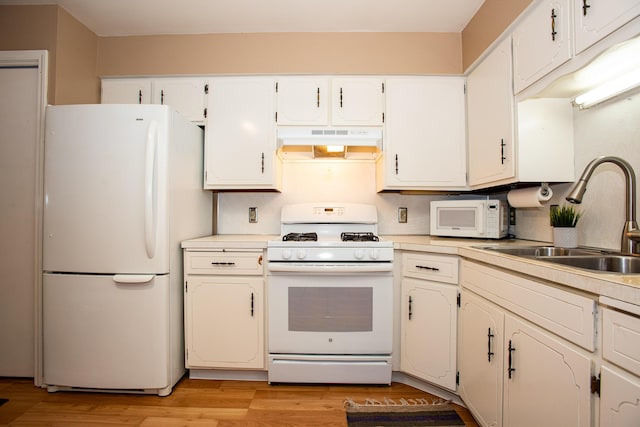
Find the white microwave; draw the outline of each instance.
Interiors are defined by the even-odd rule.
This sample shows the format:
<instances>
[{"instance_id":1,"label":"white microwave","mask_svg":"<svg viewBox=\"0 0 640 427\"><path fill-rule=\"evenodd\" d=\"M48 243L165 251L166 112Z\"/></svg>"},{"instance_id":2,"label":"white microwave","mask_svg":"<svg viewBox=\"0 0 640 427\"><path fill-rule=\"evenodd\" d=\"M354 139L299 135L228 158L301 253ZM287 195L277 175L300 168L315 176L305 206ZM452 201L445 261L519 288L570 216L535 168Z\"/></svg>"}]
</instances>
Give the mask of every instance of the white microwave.
<instances>
[{"instance_id":1,"label":"white microwave","mask_svg":"<svg viewBox=\"0 0 640 427\"><path fill-rule=\"evenodd\" d=\"M474 200L448 200L430 201L430 234L434 236L444 236L474 238L499 239L508 236L508 211L507 204L500 200L490 199Z\"/></svg>"}]
</instances>

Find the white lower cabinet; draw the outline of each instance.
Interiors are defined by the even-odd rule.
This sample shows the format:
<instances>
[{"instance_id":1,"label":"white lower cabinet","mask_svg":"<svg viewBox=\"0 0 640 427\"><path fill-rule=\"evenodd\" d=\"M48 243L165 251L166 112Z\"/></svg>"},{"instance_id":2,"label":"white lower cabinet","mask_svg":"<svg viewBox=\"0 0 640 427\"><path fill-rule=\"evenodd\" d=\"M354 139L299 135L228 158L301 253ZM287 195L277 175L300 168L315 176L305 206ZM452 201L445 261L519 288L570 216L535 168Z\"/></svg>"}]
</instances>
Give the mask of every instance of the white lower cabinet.
<instances>
[{"instance_id":1,"label":"white lower cabinet","mask_svg":"<svg viewBox=\"0 0 640 427\"><path fill-rule=\"evenodd\" d=\"M401 313L402 317L401 326L401 371L451 390L456 390L456 377L457 295L458 259L454 256L436 256L405 253L403 257L403 268Z\"/></svg>"},{"instance_id":2,"label":"white lower cabinet","mask_svg":"<svg viewBox=\"0 0 640 427\"><path fill-rule=\"evenodd\" d=\"M242 253L185 251L185 259L185 359L187 368L265 369L264 337L264 280L262 276L262 252L244 252Z\"/></svg>"},{"instance_id":3,"label":"white lower cabinet","mask_svg":"<svg viewBox=\"0 0 640 427\"><path fill-rule=\"evenodd\" d=\"M600 427L632 427L640 425L640 316L603 307L602 313L603 325L602 338L603 342L602 351L605 365L601 368L600 413Z\"/></svg>"},{"instance_id":4,"label":"white lower cabinet","mask_svg":"<svg viewBox=\"0 0 640 427\"><path fill-rule=\"evenodd\" d=\"M459 355L458 364L461 374L459 388L459 394L479 423L484 426L502 426L502 398L504 323L504 313L499 308L480 297L462 288L459 323Z\"/></svg>"},{"instance_id":5,"label":"white lower cabinet","mask_svg":"<svg viewBox=\"0 0 640 427\"><path fill-rule=\"evenodd\" d=\"M461 271L461 292L459 356L460 396L482 426L566 426L587 427L592 425L592 404L591 383L593 354L584 348L580 348L561 335L567 324L581 325L590 323L582 328L593 335L594 311L585 312L584 307L595 307L587 297L566 292L539 282L534 282L498 269L463 260ZM580 341L576 336L584 337L584 331L574 332L568 335L571 340ZM556 325L558 336L544 328L549 325ZM507 291L502 285L511 281L512 285ZM549 298L545 304L545 295Z\"/></svg>"}]
</instances>

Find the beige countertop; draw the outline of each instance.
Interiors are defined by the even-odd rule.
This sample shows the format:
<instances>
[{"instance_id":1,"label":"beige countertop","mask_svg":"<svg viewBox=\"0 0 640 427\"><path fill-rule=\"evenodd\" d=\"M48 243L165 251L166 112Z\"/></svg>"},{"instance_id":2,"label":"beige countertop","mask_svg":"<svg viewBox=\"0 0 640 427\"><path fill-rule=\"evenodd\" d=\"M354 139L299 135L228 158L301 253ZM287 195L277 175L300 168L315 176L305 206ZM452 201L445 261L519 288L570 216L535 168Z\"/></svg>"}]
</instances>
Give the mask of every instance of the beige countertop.
<instances>
[{"instance_id":1,"label":"beige countertop","mask_svg":"<svg viewBox=\"0 0 640 427\"><path fill-rule=\"evenodd\" d=\"M640 306L640 274L632 275L624 275L594 272L533 259L525 258L482 249L483 246L502 245L545 245L545 243L519 240L487 240L432 237L425 235L383 235L380 239L393 240L395 249L455 255L465 258L510 270L518 274L523 274L598 296L603 296ZM279 235L217 235L182 241L182 247L188 250L238 249L265 249L269 240L279 240Z\"/></svg>"}]
</instances>

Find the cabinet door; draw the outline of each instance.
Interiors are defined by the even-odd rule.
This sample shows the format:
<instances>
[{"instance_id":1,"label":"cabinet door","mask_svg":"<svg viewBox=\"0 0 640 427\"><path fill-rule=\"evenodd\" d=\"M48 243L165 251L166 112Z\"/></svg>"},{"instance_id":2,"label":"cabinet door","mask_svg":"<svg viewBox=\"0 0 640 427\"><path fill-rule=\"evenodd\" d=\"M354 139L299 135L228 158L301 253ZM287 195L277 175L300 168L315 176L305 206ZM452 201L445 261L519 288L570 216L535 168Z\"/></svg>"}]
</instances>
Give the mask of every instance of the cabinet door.
<instances>
[{"instance_id":1,"label":"cabinet door","mask_svg":"<svg viewBox=\"0 0 640 427\"><path fill-rule=\"evenodd\" d=\"M460 376L459 393L465 403L479 423L484 426L502 426L502 392L503 370L503 332L504 316L502 312L483 299L463 289L461 297L461 304L459 318L459 368Z\"/></svg>"},{"instance_id":2,"label":"cabinet door","mask_svg":"<svg viewBox=\"0 0 640 427\"><path fill-rule=\"evenodd\" d=\"M276 154L274 115L274 80L270 78L215 78L209 80L208 109L205 133L205 189L279 189L280 177Z\"/></svg>"},{"instance_id":3,"label":"cabinet door","mask_svg":"<svg viewBox=\"0 0 640 427\"><path fill-rule=\"evenodd\" d=\"M513 125L514 117L514 103L512 87L511 62L511 52L509 40L505 40L492 51L469 75L467 81L468 124L469 176L469 185L474 187L496 182L512 182L515 176L514 146L515 142Z\"/></svg>"},{"instance_id":4,"label":"cabinet door","mask_svg":"<svg viewBox=\"0 0 640 427\"><path fill-rule=\"evenodd\" d=\"M384 91L382 79L378 78L356 77L350 78L334 78L331 83L332 91L332 110L331 125L344 125L369 126L382 125L383 121L383 111L384 102L383 97Z\"/></svg>"},{"instance_id":5,"label":"cabinet door","mask_svg":"<svg viewBox=\"0 0 640 427\"><path fill-rule=\"evenodd\" d=\"M185 297L185 315L186 363L188 368L207 367L234 368L264 368L263 321L263 278L237 277L188 276Z\"/></svg>"},{"instance_id":6,"label":"cabinet door","mask_svg":"<svg viewBox=\"0 0 640 427\"><path fill-rule=\"evenodd\" d=\"M384 155L379 161L379 189L403 189L460 188L466 186L465 117L464 79L455 77L417 77L415 78L391 78L386 80L386 113Z\"/></svg>"},{"instance_id":7,"label":"cabinet door","mask_svg":"<svg viewBox=\"0 0 640 427\"><path fill-rule=\"evenodd\" d=\"M206 83L204 79L196 78L168 78L166 79L155 79L153 83L153 97L152 101L154 104L169 105L190 121L197 122L204 122L205 99L205 87Z\"/></svg>"},{"instance_id":8,"label":"cabinet door","mask_svg":"<svg viewBox=\"0 0 640 427\"><path fill-rule=\"evenodd\" d=\"M624 373L619 373L605 366L601 370L600 427L637 427L640 419L640 378Z\"/></svg>"},{"instance_id":9,"label":"cabinet door","mask_svg":"<svg viewBox=\"0 0 640 427\"><path fill-rule=\"evenodd\" d=\"M626 23L640 15L640 1L636 0L573 0L574 4L575 24L575 49L577 54L594 44Z\"/></svg>"},{"instance_id":10,"label":"cabinet door","mask_svg":"<svg viewBox=\"0 0 640 427\"><path fill-rule=\"evenodd\" d=\"M532 427L541 425L563 427L569 426L584 427L591 426L591 395L590 390L591 360L554 337L535 328L514 317L507 314L505 318L505 353L503 425L507 426Z\"/></svg>"},{"instance_id":11,"label":"cabinet door","mask_svg":"<svg viewBox=\"0 0 640 427\"><path fill-rule=\"evenodd\" d=\"M134 79L103 79L101 91L101 104L147 104L151 103L152 87L152 83L151 79L136 78Z\"/></svg>"},{"instance_id":12,"label":"cabinet door","mask_svg":"<svg viewBox=\"0 0 640 427\"><path fill-rule=\"evenodd\" d=\"M329 91L329 81L327 77L285 77L278 79L277 85L277 123L280 125L327 125L329 121L329 106L330 102Z\"/></svg>"},{"instance_id":13,"label":"cabinet door","mask_svg":"<svg viewBox=\"0 0 640 427\"><path fill-rule=\"evenodd\" d=\"M433 383L452 390L456 390L456 375L457 287L450 285L414 279L403 278L402 283L403 294L402 307L402 313L401 370Z\"/></svg>"},{"instance_id":14,"label":"cabinet door","mask_svg":"<svg viewBox=\"0 0 640 427\"><path fill-rule=\"evenodd\" d=\"M530 11L526 19L519 24L513 34L514 86L516 94L571 58L571 17L569 0L545 0Z\"/></svg>"}]
</instances>

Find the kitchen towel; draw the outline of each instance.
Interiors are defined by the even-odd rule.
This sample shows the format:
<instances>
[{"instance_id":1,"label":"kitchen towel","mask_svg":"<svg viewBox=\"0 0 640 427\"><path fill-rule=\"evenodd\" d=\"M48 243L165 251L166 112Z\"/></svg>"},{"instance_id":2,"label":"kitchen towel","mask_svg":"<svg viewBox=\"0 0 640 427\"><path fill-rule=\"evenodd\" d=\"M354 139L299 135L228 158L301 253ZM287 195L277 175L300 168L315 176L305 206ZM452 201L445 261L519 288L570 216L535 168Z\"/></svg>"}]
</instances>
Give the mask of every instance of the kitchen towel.
<instances>
[{"instance_id":1,"label":"kitchen towel","mask_svg":"<svg viewBox=\"0 0 640 427\"><path fill-rule=\"evenodd\" d=\"M553 194L552 190L547 186L542 186L540 187L535 187L513 190L508 192L507 197L510 206L514 208L537 208L541 207L550 200Z\"/></svg>"}]
</instances>

